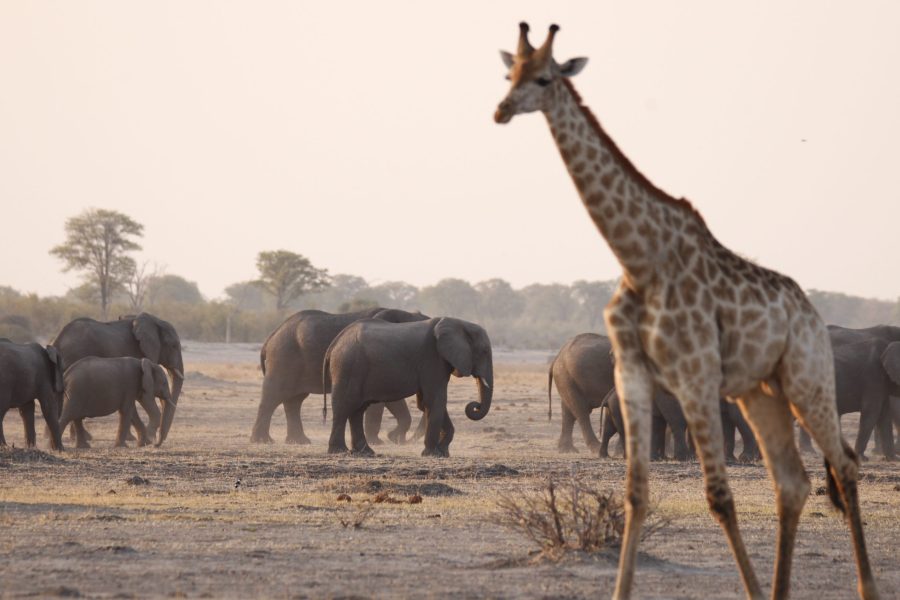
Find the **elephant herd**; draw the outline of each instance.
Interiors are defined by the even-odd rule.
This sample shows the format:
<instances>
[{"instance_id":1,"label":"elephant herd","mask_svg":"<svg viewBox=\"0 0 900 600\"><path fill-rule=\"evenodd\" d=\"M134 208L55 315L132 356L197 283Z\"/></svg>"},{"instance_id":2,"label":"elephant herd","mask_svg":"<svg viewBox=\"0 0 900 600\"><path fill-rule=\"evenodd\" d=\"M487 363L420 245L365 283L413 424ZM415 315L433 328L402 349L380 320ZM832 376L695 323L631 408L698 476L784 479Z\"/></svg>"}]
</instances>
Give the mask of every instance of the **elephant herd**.
<instances>
[{"instance_id":1,"label":"elephant herd","mask_svg":"<svg viewBox=\"0 0 900 600\"><path fill-rule=\"evenodd\" d=\"M386 435L393 443L404 444L412 422L405 398L414 396L423 414L415 437L424 436L423 456L448 456L455 429L447 409L447 389L450 376L475 378L479 399L465 406L466 417L480 421L490 410L494 386L491 344L486 330L474 323L449 317L437 318L396 309L375 308L341 315L306 309L289 317L271 333L261 348L262 393L250 439L256 443L271 443L270 424L275 409L282 405L287 423L286 443L309 444L301 419L301 404L311 394L324 394L323 419L327 414L327 393L331 393L332 425L327 452L374 455L371 445L380 444L379 432L385 407L396 417L397 426ZM20 410L29 447L35 445L34 404L40 403L54 449L62 449L61 433L71 423L77 447L88 447L89 436L82 419L119 413L116 446L123 446L133 426L139 445L164 442L170 429L185 379L179 335L170 323L144 312L107 323L81 317L67 324L46 347L0 339L0 445L5 444L1 419L11 407ZM839 414L861 413L855 451L862 457L873 431L882 454L889 459L895 458L894 427L900 428L900 327L885 326L854 330L830 325ZM568 340L548 367L549 415L552 419L552 388L554 381L561 398L562 427L557 446L560 452L574 452L573 431L577 422L588 450L606 458L611 438L624 431L619 399L615 388L610 340L601 335L586 332ZM686 460L693 456L691 439L677 399L663 389L654 396L651 457L666 459L667 431L671 432L673 459ZM743 441L739 461L759 460L759 450L752 431L736 406L724 399L720 402L726 457L735 461L736 431ZM601 411L601 437L595 434L589 418L595 408ZM137 413L135 403L140 403L149 418L146 427ZM800 447L812 447L801 431ZM350 447L344 436L349 422Z\"/></svg>"},{"instance_id":2,"label":"elephant herd","mask_svg":"<svg viewBox=\"0 0 900 600\"><path fill-rule=\"evenodd\" d=\"M862 458L874 429L877 443L885 459L895 459L894 427L900 431L900 327L880 326L864 329L850 329L831 325L829 330L834 356L837 409L840 415L859 411L861 417L854 451ZM561 398L562 426L557 448L562 452L574 452L573 435L574 424L578 423L584 442L590 451L606 458L610 439L624 431L619 401L613 378L613 355L608 337L586 332L568 340L551 364L548 375L548 400L551 407L548 414L552 416L552 386L554 379ZM687 460L693 456L687 424L677 399L665 390L657 390L654 400L651 445L651 457L658 460L666 457L666 429L672 432L675 460ZM743 450L737 461L760 460L759 449L751 429L736 406L723 398L720 402L726 459L734 460L735 430L741 433ZM590 422L590 412L601 409L601 440L596 437ZM806 449L812 448L808 435L800 428L800 447Z\"/></svg>"},{"instance_id":3,"label":"elephant herd","mask_svg":"<svg viewBox=\"0 0 900 600\"><path fill-rule=\"evenodd\" d=\"M159 447L168 435L184 380L181 346L177 332L171 324L146 312L105 323L87 318L76 319L66 325L45 348L36 343L18 344L6 338L0 339L0 445L6 445L1 421L10 408L18 408L24 424L27 446L34 446L36 441L34 422L35 400L39 403L49 432L53 449L62 450L61 434L66 425L72 423L79 447L87 447L90 436L83 426L83 419L111 414L118 411L120 420L116 446L123 446L131 425L138 431L140 444L148 444L154 436ZM140 402L150 418L146 428L135 412L135 401ZM162 412L157 408L156 397L164 404Z\"/></svg>"}]
</instances>

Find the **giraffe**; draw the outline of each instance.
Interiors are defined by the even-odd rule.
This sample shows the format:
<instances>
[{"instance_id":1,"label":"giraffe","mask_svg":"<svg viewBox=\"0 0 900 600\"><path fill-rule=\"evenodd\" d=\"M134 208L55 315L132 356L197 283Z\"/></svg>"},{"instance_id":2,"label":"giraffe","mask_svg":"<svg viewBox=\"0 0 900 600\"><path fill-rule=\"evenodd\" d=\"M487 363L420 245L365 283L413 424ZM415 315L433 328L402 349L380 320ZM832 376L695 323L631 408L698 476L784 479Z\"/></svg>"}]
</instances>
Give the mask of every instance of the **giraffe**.
<instances>
[{"instance_id":1,"label":"giraffe","mask_svg":"<svg viewBox=\"0 0 900 600\"><path fill-rule=\"evenodd\" d=\"M788 597L791 561L797 525L810 487L792 432L792 413L823 450L830 500L846 517L854 547L860 596L866 600L879 597L866 552L857 488L858 459L841 434L836 408L832 353L826 327L800 287L788 277L745 260L718 242L690 202L667 195L638 171L582 103L569 78L582 71L588 59L579 57L558 64L551 50L558 26L552 24L544 44L536 49L528 42L528 24L521 23L516 55L500 52L512 86L494 114L496 123L508 123L514 115L541 110L588 213L624 269L620 284L603 314L616 359L615 379L622 401L628 450L625 490L626 519L614 597L629 598L632 590L640 531L647 512L651 401L655 386L663 386L678 398L697 446L710 511L724 531L749 598L763 597L739 531L733 498L726 475L719 403L720 395L736 402L757 436L774 487L779 520L772 598Z\"/></svg>"}]
</instances>

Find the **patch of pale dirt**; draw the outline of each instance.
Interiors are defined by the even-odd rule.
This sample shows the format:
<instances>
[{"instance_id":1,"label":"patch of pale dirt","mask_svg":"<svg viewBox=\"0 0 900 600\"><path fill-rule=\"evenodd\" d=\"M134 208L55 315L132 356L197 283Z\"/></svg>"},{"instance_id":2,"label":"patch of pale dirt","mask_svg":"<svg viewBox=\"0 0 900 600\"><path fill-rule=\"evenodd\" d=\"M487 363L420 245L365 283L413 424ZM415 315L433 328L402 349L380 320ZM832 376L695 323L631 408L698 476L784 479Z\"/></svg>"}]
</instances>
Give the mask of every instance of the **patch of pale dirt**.
<instances>
[{"instance_id":1,"label":"patch of pale dirt","mask_svg":"<svg viewBox=\"0 0 900 600\"><path fill-rule=\"evenodd\" d=\"M462 407L478 393L471 380L452 381L449 408L457 431L449 459L420 458L421 442L378 445L375 459L326 455L328 428L321 420L321 397L309 397L303 407L304 425L312 446L286 446L283 412L275 412L272 431L275 445L251 445L248 440L259 396L258 347L186 344L187 381L170 437L163 447L113 449L116 417L89 420L93 449L74 450L66 435L67 451L52 453L43 439L39 450L26 450L19 415L12 410L3 421L7 439L14 446L0 452L0 597L207 597L352 598L356 597L543 598L608 597L612 593L617 561L616 550L590 555L574 552L557 563L538 556L530 541L501 525L494 505L498 497L538 490L550 476L562 479L577 475L603 488L621 490L625 467L620 458L601 460L587 454L576 431L577 455L558 455L556 445L560 424L557 408L553 422L546 421L546 361L530 354L519 361L509 352L497 362L494 409L481 423L466 420ZM708 513L698 463L653 463L651 487L656 513L672 523L642 544L635 594L646 598L740 598L744 594L723 534ZM811 455L804 457L813 487L801 521L792 577L794 598L853 598L856 582L848 531L825 497L814 492L825 483L821 459ZM868 545L883 598L896 598L900 589L900 466L874 459L863 464L860 491ZM742 531L760 580L768 583L773 559L776 521L771 485L763 465L729 465ZM844 417L847 434L855 435L855 418ZM387 413L383 433L394 426Z\"/></svg>"}]
</instances>

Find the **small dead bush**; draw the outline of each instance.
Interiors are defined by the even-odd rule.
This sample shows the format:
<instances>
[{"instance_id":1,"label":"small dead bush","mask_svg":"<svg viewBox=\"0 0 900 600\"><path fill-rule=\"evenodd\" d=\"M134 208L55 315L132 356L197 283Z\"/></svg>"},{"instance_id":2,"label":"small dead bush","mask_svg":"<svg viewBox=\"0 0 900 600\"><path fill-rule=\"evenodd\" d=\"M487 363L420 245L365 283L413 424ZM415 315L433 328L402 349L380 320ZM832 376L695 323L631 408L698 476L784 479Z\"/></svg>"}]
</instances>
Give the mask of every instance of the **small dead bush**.
<instances>
[{"instance_id":1,"label":"small dead bush","mask_svg":"<svg viewBox=\"0 0 900 600\"><path fill-rule=\"evenodd\" d=\"M500 497L497 502L501 524L524 535L538 545L543 555L552 558L560 558L567 550L578 550L589 553L620 546L625 524L625 509L622 500L613 492L597 489L573 477L566 484L559 486L551 478L544 489L536 493L528 493L517 496L505 495ZM642 539L646 539L667 524L654 517L651 510L642 530Z\"/></svg>"},{"instance_id":2,"label":"small dead bush","mask_svg":"<svg viewBox=\"0 0 900 600\"><path fill-rule=\"evenodd\" d=\"M375 506L373 503L366 501L349 516L343 516L339 517L340 524L345 528L360 529L373 513Z\"/></svg>"}]
</instances>

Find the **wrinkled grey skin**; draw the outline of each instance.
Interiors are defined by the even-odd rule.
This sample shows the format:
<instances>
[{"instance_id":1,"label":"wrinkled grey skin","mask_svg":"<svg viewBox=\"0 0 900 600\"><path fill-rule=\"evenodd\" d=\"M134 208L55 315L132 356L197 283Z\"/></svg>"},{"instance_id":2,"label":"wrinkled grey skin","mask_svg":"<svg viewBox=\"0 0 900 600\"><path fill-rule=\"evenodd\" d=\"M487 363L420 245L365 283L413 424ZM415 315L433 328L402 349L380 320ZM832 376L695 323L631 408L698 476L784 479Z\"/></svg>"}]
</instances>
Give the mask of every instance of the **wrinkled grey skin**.
<instances>
[{"instance_id":1,"label":"wrinkled grey skin","mask_svg":"<svg viewBox=\"0 0 900 600\"><path fill-rule=\"evenodd\" d=\"M58 413L64 387L63 378L63 363L56 349L50 346L43 347L36 343L18 344L4 338L0 338L0 446L6 445L2 427L3 418L10 408L17 408L23 420L27 447L36 446L36 433L34 423L34 403L36 399L40 404L43 416L50 432L51 446L54 450L62 450L61 431L58 420Z\"/></svg>"},{"instance_id":2,"label":"wrinkled grey skin","mask_svg":"<svg viewBox=\"0 0 900 600\"><path fill-rule=\"evenodd\" d=\"M363 414L369 404L416 395L418 406L427 419L423 456L449 456L449 446L454 436L454 427L446 409L448 384L451 374L461 377L473 376L477 380L480 402L469 402L465 409L467 417L478 421L488 414L491 405L493 381L492 352L489 337L482 327L463 320L445 317L410 323L391 323L376 319L365 319L351 324L336 337L326 353L323 368L323 389L331 387L333 420L328 453L347 453L345 438L346 423L350 422L352 451L356 454L370 456L375 454L367 444L363 428Z\"/></svg>"},{"instance_id":3,"label":"wrinkled grey skin","mask_svg":"<svg viewBox=\"0 0 900 600\"><path fill-rule=\"evenodd\" d=\"M658 390L654 398L652 438L651 439L651 460L665 460L665 430L668 425L672 432L674 445L673 453L675 460L691 460L695 455L687 423L678 400L665 390ZM720 404L723 425L726 435L725 456L727 460L745 462L761 460L759 448L751 429L736 406L723 399ZM612 426L608 430L604 422L603 440L600 454L602 458L608 456L607 446L612 435L623 431L624 423L621 411L620 401L615 389L612 389L604 400ZM734 434L735 428L742 434L743 450L738 460L734 458L735 439ZM728 442L730 430L730 444Z\"/></svg>"},{"instance_id":4,"label":"wrinkled grey skin","mask_svg":"<svg viewBox=\"0 0 900 600\"><path fill-rule=\"evenodd\" d=\"M867 458L864 454L873 430L878 431L881 442L881 450L887 460L896 460L895 446L893 435L893 409L897 407L896 397L900 395L900 342L891 342L873 337L856 342L833 345L835 370L836 402L839 415L856 412L860 413L859 428L854 450L862 460ZM811 446L808 436L801 436L801 447L807 449Z\"/></svg>"},{"instance_id":5,"label":"wrinkled grey skin","mask_svg":"<svg viewBox=\"0 0 900 600\"><path fill-rule=\"evenodd\" d=\"M611 343L607 337L592 333L582 333L569 340L561 349L551 364L548 373L548 417L552 417L552 386L554 379L561 399L562 427L557 445L560 452L576 452L572 437L575 423L579 425L585 443L592 454L601 450L601 443L597 438L590 424L590 412L600 407L605 397L614 386L613 365L611 358Z\"/></svg>"},{"instance_id":6,"label":"wrinkled grey skin","mask_svg":"<svg viewBox=\"0 0 900 600\"><path fill-rule=\"evenodd\" d=\"M172 403L168 380L164 371L160 366L146 358L122 357L113 358L85 357L67 368L64 375L65 391L60 423L62 429L74 421L78 448L89 448L82 422L84 418L104 416L119 411L119 425L114 447L124 447L130 425L134 425L138 433L138 446L144 446L151 442L148 432L136 414L135 402L142 399L142 404L155 403L154 398L158 398L166 405Z\"/></svg>"},{"instance_id":7,"label":"wrinkled grey skin","mask_svg":"<svg viewBox=\"0 0 900 600\"><path fill-rule=\"evenodd\" d=\"M251 436L252 443L273 443L269 432L272 416L276 408L283 403L287 426L286 444L309 444L310 440L304 433L301 417L302 402L310 393L323 393L322 383L322 367L325 353L331 343L344 328L359 319L376 318L391 322L413 322L428 319L425 315L396 309L374 308L351 313L333 314L316 310L304 310L291 315L269 335L260 352L260 362L264 377L261 398ZM399 426L388 434L390 440L402 443L409 428L411 419L407 405L393 397L389 409L397 418ZM372 427L375 416L368 418L374 441L380 428L382 406L378 415L378 428Z\"/></svg>"},{"instance_id":8,"label":"wrinkled grey skin","mask_svg":"<svg viewBox=\"0 0 900 600\"><path fill-rule=\"evenodd\" d=\"M171 398L165 405L161 416L155 401L145 403L142 398L141 403L149 417L148 430L150 437L157 435L156 446L161 445L165 440L171 427L184 379L184 370L180 340L175 328L169 323L149 313L124 316L117 321L101 322L88 318L75 319L64 327L51 343L59 352L66 368L85 357L92 356L107 358L121 357L146 358L166 369L172 382Z\"/></svg>"}]
</instances>

